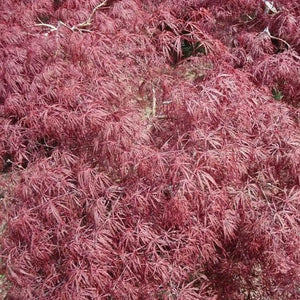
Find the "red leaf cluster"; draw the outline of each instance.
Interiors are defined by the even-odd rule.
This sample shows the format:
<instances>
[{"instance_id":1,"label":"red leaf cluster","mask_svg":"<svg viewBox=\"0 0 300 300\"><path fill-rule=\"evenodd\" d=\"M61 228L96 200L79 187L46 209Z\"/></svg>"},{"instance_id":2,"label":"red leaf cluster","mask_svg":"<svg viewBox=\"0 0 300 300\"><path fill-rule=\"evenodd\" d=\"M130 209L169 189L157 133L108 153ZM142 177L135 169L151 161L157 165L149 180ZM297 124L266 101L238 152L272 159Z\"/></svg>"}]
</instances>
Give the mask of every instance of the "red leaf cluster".
<instances>
[{"instance_id":1,"label":"red leaf cluster","mask_svg":"<svg viewBox=\"0 0 300 300\"><path fill-rule=\"evenodd\" d=\"M297 0L274 2L275 8L269 9L265 1L239 0L160 0L113 0L107 1L59 0L21 1L3 0L0 4L1 17L0 22L0 157L1 185L0 270L7 280L0 284L8 299L279 299L299 299L300 241L299 237L300 159L299 106L300 100L300 14Z\"/></svg>"}]
</instances>

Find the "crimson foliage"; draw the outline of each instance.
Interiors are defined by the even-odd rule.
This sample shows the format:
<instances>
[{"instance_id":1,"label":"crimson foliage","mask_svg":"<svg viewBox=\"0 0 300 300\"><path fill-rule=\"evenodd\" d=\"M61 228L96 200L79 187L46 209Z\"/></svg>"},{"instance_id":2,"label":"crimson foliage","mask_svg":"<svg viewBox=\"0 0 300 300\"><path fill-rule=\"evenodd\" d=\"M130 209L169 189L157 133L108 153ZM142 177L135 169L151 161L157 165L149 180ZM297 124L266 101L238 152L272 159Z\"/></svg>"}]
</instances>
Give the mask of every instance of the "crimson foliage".
<instances>
[{"instance_id":1,"label":"crimson foliage","mask_svg":"<svg viewBox=\"0 0 300 300\"><path fill-rule=\"evenodd\" d=\"M300 150L299 119L300 87L300 17L298 0L277 0L274 7L268 8L269 2L250 0L160 0L113 0L109 1L57 0L24 1L2 0L0 6L0 55L1 59L0 106L0 142L1 168L7 191L0 205L3 221L1 241L1 269L6 279L7 299L275 299L295 299L299 297L299 248Z\"/></svg>"}]
</instances>

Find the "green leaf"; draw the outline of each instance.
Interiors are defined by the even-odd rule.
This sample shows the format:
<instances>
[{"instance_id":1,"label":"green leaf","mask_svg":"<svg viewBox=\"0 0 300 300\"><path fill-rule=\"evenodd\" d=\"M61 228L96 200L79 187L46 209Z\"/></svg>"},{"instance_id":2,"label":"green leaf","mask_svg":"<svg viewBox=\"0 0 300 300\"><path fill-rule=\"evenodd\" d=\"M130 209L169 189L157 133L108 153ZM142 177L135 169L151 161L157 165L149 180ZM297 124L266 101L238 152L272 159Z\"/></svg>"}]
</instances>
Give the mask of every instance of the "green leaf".
<instances>
[{"instance_id":1,"label":"green leaf","mask_svg":"<svg viewBox=\"0 0 300 300\"><path fill-rule=\"evenodd\" d=\"M272 88L272 95L275 100L280 101L284 96L282 92L276 88Z\"/></svg>"}]
</instances>

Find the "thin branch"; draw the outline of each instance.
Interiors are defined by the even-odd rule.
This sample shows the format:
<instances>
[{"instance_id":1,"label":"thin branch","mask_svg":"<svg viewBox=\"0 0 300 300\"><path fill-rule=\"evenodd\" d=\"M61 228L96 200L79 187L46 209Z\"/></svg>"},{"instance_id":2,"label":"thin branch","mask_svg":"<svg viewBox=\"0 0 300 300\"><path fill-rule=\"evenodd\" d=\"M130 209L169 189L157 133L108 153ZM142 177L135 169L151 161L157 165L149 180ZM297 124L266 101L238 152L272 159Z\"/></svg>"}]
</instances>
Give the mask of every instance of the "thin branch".
<instances>
[{"instance_id":1,"label":"thin branch","mask_svg":"<svg viewBox=\"0 0 300 300\"><path fill-rule=\"evenodd\" d=\"M83 22L77 25L74 25L72 28L72 30L81 30L83 29L78 29L78 27L86 27L91 25L92 19L94 15L99 9L107 4L108 0L105 0L99 4L95 7L94 8L92 12L85 22Z\"/></svg>"},{"instance_id":2,"label":"thin branch","mask_svg":"<svg viewBox=\"0 0 300 300\"><path fill-rule=\"evenodd\" d=\"M93 10L91 14L88 19L89 23L92 21L93 16L96 12L96 11L107 4L108 0L106 0L96 6Z\"/></svg>"},{"instance_id":3,"label":"thin branch","mask_svg":"<svg viewBox=\"0 0 300 300\"><path fill-rule=\"evenodd\" d=\"M45 23L40 20L38 21L42 22L34 25L40 27L45 27L50 28L50 31L49 32L57 31L60 27L61 25L64 26L69 29L72 30L72 28L63 22L62 21L58 21L56 28L54 25L53 25Z\"/></svg>"},{"instance_id":4,"label":"thin branch","mask_svg":"<svg viewBox=\"0 0 300 300\"><path fill-rule=\"evenodd\" d=\"M58 25L57 27L53 26L55 25L47 24L43 22L39 19L40 23L34 25L37 26L42 27L46 27L51 29L50 32L52 31L56 31L58 29Z\"/></svg>"},{"instance_id":5,"label":"thin branch","mask_svg":"<svg viewBox=\"0 0 300 300\"><path fill-rule=\"evenodd\" d=\"M270 11L275 14L279 12L278 11L274 5L272 0L272 2L265 0L261 0L264 2L265 6L265 12L267 15Z\"/></svg>"},{"instance_id":6,"label":"thin branch","mask_svg":"<svg viewBox=\"0 0 300 300\"><path fill-rule=\"evenodd\" d=\"M278 40L284 43L288 48L289 50L291 47L289 43L288 43L284 40L280 38L270 35L270 38Z\"/></svg>"},{"instance_id":7,"label":"thin branch","mask_svg":"<svg viewBox=\"0 0 300 300\"><path fill-rule=\"evenodd\" d=\"M270 32L268 27L266 27L263 32L267 34L271 39L275 39L280 41L284 43L288 48L289 49L291 49L291 46L284 40L280 38L273 36Z\"/></svg>"},{"instance_id":8,"label":"thin branch","mask_svg":"<svg viewBox=\"0 0 300 300\"><path fill-rule=\"evenodd\" d=\"M17 164L11 160L9 159L8 158L6 162L11 164L20 169L24 169L22 170L26 169L20 164Z\"/></svg>"},{"instance_id":9,"label":"thin branch","mask_svg":"<svg viewBox=\"0 0 300 300\"><path fill-rule=\"evenodd\" d=\"M169 118L165 115L159 115L158 114L157 119L166 119Z\"/></svg>"},{"instance_id":10,"label":"thin branch","mask_svg":"<svg viewBox=\"0 0 300 300\"><path fill-rule=\"evenodd\" d=\"M51 31L53 31L57 30L57 26L56 28L54 25L42 23L38 23L40 24L35 24L35 26L46 27L51 28Z\"/></svg>"},{"instance_id":11,"label":"thin branch","mask_svg":"<svg viewBox=\"0 0 300 300\"><path fill-rule=\"evenodd\" d=\"M88 29L82 28L80 27L86 27L91 26L93 17L97 11L108 3L108 0L106 0L102 2L95 7L94 8L89 16L86 21L76 25L70 26L61 21L58 21L58 25L56 27L53 25L42 22L39 18L40 23L36 24L35 25L35 26L44 27L50 28L49 32L56 31L59 29L60 25L62 25L74 32L74 31L85 32L92 32L92 31Z\"/></svg>"}]
</instances>

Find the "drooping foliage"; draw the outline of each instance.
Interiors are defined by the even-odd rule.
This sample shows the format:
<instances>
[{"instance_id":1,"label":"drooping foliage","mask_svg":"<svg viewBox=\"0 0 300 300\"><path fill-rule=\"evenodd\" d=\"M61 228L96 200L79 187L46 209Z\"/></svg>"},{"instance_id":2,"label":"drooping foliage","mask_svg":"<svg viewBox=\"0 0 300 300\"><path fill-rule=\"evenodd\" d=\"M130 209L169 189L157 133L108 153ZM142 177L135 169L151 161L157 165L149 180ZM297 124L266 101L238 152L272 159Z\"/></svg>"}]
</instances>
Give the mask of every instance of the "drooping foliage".
<instances>
[{"instance_id":1,"label":"drooping foliage","mask_svg":"<svg viewBox=\"0 0 300 300\"><path fill-rule=\"evenodd\" d=\"M294 299L300 298L299 263L300 138L299 123L300 83L300 15L298 1L219 0L108 0L104 1L62 0L20 1L2 0L0 4L0 111L1 227L1 291L9 299Z\"/></svg>"}]
</instances>

